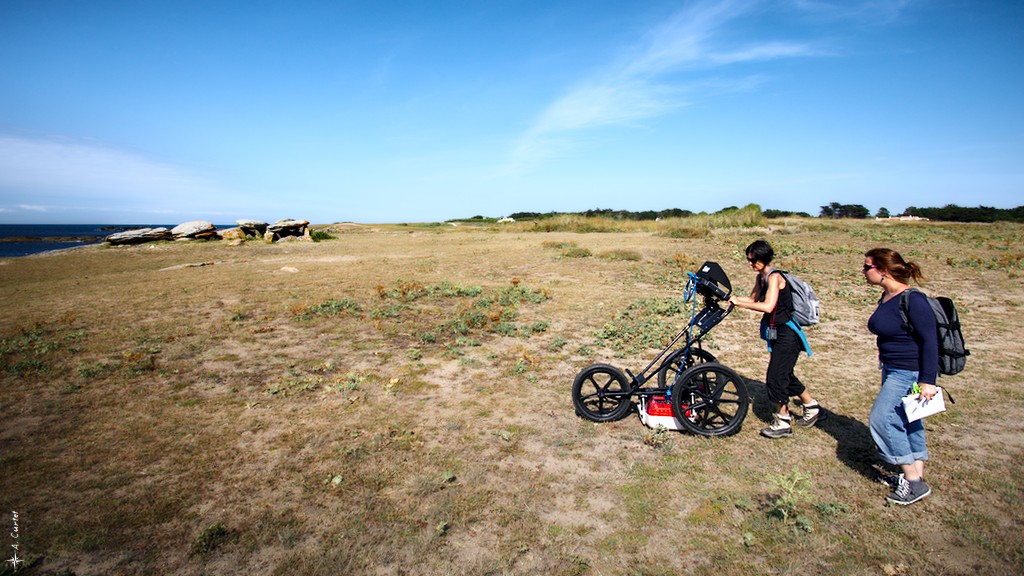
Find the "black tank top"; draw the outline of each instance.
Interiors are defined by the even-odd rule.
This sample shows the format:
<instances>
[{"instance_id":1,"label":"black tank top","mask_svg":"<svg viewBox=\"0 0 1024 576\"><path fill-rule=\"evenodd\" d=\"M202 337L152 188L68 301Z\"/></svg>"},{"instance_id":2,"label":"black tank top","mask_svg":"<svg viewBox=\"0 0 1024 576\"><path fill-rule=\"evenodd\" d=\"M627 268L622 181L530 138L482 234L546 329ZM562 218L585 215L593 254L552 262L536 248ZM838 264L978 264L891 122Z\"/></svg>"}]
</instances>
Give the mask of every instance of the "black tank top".
<instances>
[{"instance_id":1,"label":"black tank top","mask_svg":"<svg viewBox=\"0 0 1024 576\"><path fill-rule=\"evenodd\" d=\"M784 289L780 290L775 309L773 312L768 312L763 315L763 321L777 327L785 324L792 319L793 310L792 293L790 283L787 281ZM756 278L756 284L759 294L758 302L764 302L767 290L767 282L765 282L759 273ZM769 275L778 273L781 274L780 270L771 270Z\"/></svg>"}]
</instances>

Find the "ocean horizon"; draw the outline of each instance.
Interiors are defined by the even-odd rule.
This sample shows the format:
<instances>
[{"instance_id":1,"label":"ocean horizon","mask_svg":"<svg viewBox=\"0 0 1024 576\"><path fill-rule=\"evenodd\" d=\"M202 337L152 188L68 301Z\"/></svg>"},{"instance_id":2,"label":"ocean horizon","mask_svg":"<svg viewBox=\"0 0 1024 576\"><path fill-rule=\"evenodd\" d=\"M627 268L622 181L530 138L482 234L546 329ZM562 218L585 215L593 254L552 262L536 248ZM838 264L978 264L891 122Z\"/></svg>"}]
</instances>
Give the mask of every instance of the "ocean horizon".
<instances>
[{"instance_id":1,"label":"ocean horizon","mask_svg":"<svg viewBox=\"0 0 1024 576\"><path fill-rule=\"evenodd\" d=\"M0 258L21 257L48 251L65 249L102 243L107 236L121 231L134 229L164 227L172 230L178 224L0 224ZM233 225L216 225L218 230L236 227Z\"/></svg>"}]
</instances>

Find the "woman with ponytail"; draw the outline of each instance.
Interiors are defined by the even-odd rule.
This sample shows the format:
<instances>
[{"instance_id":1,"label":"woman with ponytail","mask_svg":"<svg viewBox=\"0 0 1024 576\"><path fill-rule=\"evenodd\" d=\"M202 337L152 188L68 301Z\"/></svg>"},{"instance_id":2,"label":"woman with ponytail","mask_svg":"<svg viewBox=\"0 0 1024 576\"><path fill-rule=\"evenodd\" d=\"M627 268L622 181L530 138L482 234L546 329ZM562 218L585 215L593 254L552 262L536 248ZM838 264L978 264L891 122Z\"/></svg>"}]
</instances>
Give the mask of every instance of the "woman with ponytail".
<instances>
[{"instance_id":1,"label":"woman with ponytail","mask_svg":"<svg viewBox=\"0 0 1024 576\"><path fill-rule=\"evenodd\" d=\"M886 499L901 506L911 504L931 494L931 489L924 481L924 462L928 460L923 423L919 420L908 422L901 400L918 387L922 399L929 400L936 394L936 380L938 372L938 350L935 318L925 296L917 291L908 294L908 318L917 329L908 332L900 313L900 294L909 288L909 282L920 283L925 279L917 263L905 261L899 253L889 248L875 248L865 253L862 271L868 284L883 288L878 306L868 321L868 329L876 335L883 383L869 415L869 427L880 457L885 463L902 468L902 473L893 480L893 491Z\"/></svg>"}]
</instances>

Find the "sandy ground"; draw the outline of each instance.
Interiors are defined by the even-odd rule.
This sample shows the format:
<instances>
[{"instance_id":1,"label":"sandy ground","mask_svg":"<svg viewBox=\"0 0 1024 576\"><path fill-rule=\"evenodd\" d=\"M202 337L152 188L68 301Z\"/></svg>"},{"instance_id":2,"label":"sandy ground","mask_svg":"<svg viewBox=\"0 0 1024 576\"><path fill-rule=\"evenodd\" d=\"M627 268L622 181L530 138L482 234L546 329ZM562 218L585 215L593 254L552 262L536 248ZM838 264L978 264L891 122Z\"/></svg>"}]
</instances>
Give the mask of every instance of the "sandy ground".
<instances>
[{"instance_id":1,"label":"sandy ground","mask_svg":"<svg viewBox=\"0 0 1024 576\"><path fill-rule=\"evenodd\" d=\"M0 507L17 511L36 573L174 573L549 574L808 573L920 574L1018 573L1024 559L1020 508L1024 397L1017 388L1024 357L1021 340L1019 227L794 227L790 230L725 231L702 239L672 239L648 233L583 234L347 227L331 242L274 245L168 244L74 252L0 261L5 373L0 394ZM771 417L762 382L767 356L756 336L757 315L738 310L713 331L708 350L746 379L754 405L736 436L710 439L676 433L656 438L633 417L597 425L576 418L568 395L574 375L589 363L606 362L638 373L658 350L632 350L594 335L637 301L679 298L684 271L707 259L720 262L742 294L752 281L741 248L761 235L778 247L780 264L812 283L823 302L823 322L809 331L815 354L800 361L797 372L831 414L826 423L781 442L764 441L756 432ZM864 249L888 244L923 264L931 291L956 298L972 352L967 371L947 382L958 403L928 423L933 497L908 509L886 507L866 423L879 380L873 339L864 326L877 298L859 274ZM516 286L545 296L510 307L521 333L510 336L483 329L430 341L424 335L470 310L474 297L399 299L401 292L444 284L481 287L487 295ZM794 470L811 481L789 493L804 524L771 516L785 491L778 486ZM331 316L310 312L332 301L359 305ZM566 246L588 249L590 257L567 257ZM1000 398L1000 417L992 417L992 398Z\"/></svg>"}]
</instances>

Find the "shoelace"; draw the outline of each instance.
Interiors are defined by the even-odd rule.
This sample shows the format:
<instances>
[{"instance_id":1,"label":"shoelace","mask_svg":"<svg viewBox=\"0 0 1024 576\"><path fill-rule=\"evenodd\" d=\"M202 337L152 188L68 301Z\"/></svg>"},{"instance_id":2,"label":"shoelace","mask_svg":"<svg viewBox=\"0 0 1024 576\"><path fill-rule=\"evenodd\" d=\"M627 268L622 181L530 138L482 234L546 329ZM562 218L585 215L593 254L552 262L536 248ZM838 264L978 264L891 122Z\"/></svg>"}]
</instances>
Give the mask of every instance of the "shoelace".
<instances>
[{"instance_id":1,"label":"shoelace","mask_svg":"<svg viewBox=\"0 0 1024 576\"><path fill-rule=\"evenodd\" d=\"M893 492L900 498L905 498L909 496L911 492L911 483L904 478L900 478L899 483Z\"/></svg>"}]
</instances>

